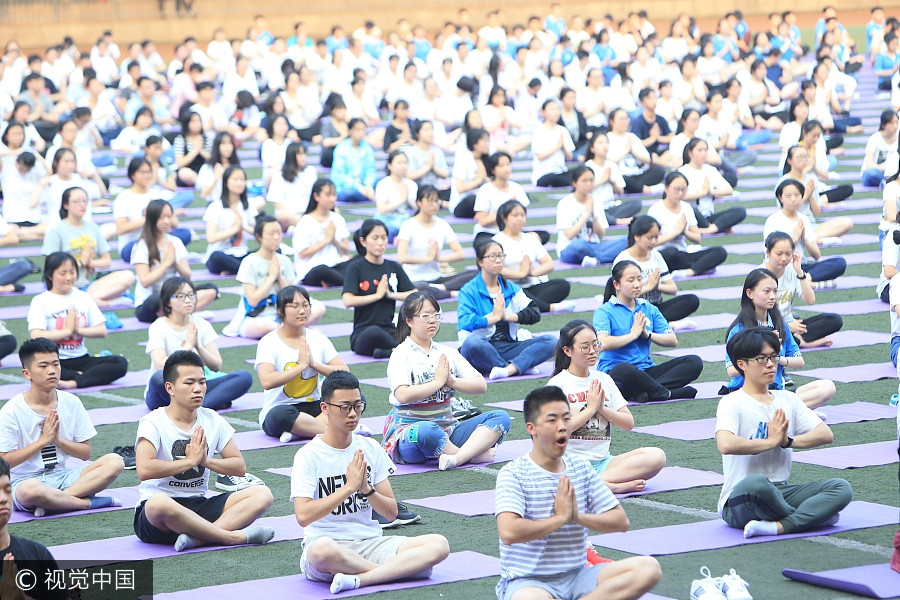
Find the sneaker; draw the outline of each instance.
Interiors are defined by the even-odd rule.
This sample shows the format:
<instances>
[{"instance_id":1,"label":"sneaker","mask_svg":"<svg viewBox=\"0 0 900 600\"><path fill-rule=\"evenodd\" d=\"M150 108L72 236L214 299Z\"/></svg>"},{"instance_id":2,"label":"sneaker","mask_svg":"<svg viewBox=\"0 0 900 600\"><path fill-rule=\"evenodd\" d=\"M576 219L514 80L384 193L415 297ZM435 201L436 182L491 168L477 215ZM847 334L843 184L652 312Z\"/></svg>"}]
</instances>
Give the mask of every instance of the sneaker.
<instances>
[{"instance_id":1,"label":"sneaker","mask_svg":"<svg viewBox=\"0 0 900 600\"><path fill-rule=\"evenodd\" d=\"M670 272L671 276L676 279L683 279L688 277L688 269L680 269L676 270Z\"/></svg>"},{"instance_id":2,"label":"sneaker","mask_svg":"<svg viewBox=\"0 0 900 600\"><path fill-rule=\"evenodd\" d=\"M451 408L454 418L460 421L468 419L481 414L482 412L481 408L476 407L467 399L459 397L454 397L451 401Z\"/></svg>"},{"instance_id":3,"label":"sneaker","mask_svg":"<svg viewBox=\"0 0 900 600\"><path fill-rule=\"evenodd\" d=\"M6 325L5 321L0 320L0 336L3 336L12 335L11 331L10 331Z\"/></svg>"},{"instance_id":4,"label":"sneaker","mask_svg":"<svg viewBox=\"0 0 900 600\"><path fill-rule=\"evenodd\" d=\"M729 573L719 578L720 582L721 590L727 600L753 600L752 596L747 589L748 583L741 578L732 567Z\"/></svg>"},{"instance_id":5,"label":"sneaker","mask_svg":"<svg viewBox=\"0 0 900 600\"><path fill-rule=\"evenodd\" d=\"M124 464L124 468L127 470L132 470L136 469L136 459L135 446L116 446L113 450L114 453L122 457Z\"/></svg>"},{"instance_id":6,"label":"sneaker","mask_svg":"<svg viewBox=\"0 0 900 600\"><path fill-rule=\"evenodd\" d=\"M421 516L409 510L406 505L398 502L398 513L394 520L389 520L385 517L374 510L372 511L373 517L378 522L382 529L389 529L404 525L412 524L420 521Z\"/></svg>"},{"instance_id":7,"label":"sneaker","mask_svg":"<svg viewBox=\"0 0 900 600\"><path fill-rule=\"evenodd\" d=\"M783 379L783 386L786 387L793 387L795 384L792 378L786 375L785 375Z\"/></svg>"},{"instance_id":8,"label":"sneaker","mask_svg":"<svg viewBox=\"0 0 900 600\"><path fill-rule=\"evenodd\" d=\"M703 579L696 579L692 581L690 592L690 600L727 600L720 587L721 583L721 578L712 578L709 570L705 565L699 570L704 577Z\"/></svg>"},{"instance_id":9,"label":"sneaker","mask_svg":"<svg viewBox=\"0 0 900 600\"><path fill-rule=\"evenodd\" d=\"M835 237L823 237L818 240L820 246L824 247L829 246L827 247L842 246L843 244L842 239L838 237Z\"/></svg>"},{"instance_id":10,"label":"sneaker","mask_svg":"<svg viewBox=\"0 0 900 600\"><path fill-rule=\"evenodd\" d=\"M357 426L354 431L355 434L366 437L369 437L373 435L372 429L365 424L360 422Z\"/></svg>"},{"instance_id":11,"label":"sneaker","mask_svg":"<svg viewBox=\"0 0 900 600\"><path fill-rule=\"evenodd\" d=\"M125 325L123 323L116 313L112 312L109 312L104 314L107 329L114 330L122 329Z\"/></svg>"},{"instance_id":12,"label":"sneaker","mask_svg":"<svg viewBox=\"0 0 900 600\"><path fill-rule=\"evenodd\" d=\"M698 326L697 322L688 318L670 322L670 326L673 330L680 331L689 331L696 330Z\"/></svg>"},{"instance_id":13,"label":"sneaker","mask_svg":"<svg viewBox=\"0 0 900 600\"><path fill-rule=\"evenodd\" d=\"M230 492L237 491L254 486L265 485L261 479L247 472L243 477L227 475L218 475L216 482L216 487L221 490Z\"/></svg>"},{"instance_id":14,"label":"sneaker","mask_svg":"<svg viewBox=\"0 0 900 600\"><path fill-rule=\"evenodd\" d=\"M601 556L596 550L594 546L589 544L587 548L586 555L586 561L588 565L594 565L608 563L614 562L612 560Z\"/></svg>"},{"instance_id":15,"label":"sneaker","mask_svg":"<svg viewBox=\"0 0 900 600\"><path fill-rule=\"evenodd\" d=\"M816 282L815 289L819 290L830 289L836 289L837 287L835 280L831 279L827 280Z\"/></svg>"},{"instance_id":16,"label":"sneaker","mask_svg":"<svg viewBox=\"0 0 900 600\"><path fill-rule=\"evenodd\" d=\"M557 314L564 313L571 313L575 311L576 306L573 301L563 301L555 304L555 308L552 312Z\"/></svg>"},{"instance_id":17,"label":"sneaker","mask_svg":"<svg viewBox=\"0 0 900 600\"><path fill-rule=\"evenodd\" d=\"M890 399L889 401L889 405L894 407L898 406L899 403L900 405L900 394L893 394Z\"/></svg>"},{"instance_id":18,"label":"sneaker","mask_svg":"<svg viewBox=\"0 0 900 600\"><path fill-rule=\"evenodd\" d=\"M582 267L597 267L598 263L597 259L591 256L585 256L582 261L581 264Z\"/></svg>"}]
</instances>

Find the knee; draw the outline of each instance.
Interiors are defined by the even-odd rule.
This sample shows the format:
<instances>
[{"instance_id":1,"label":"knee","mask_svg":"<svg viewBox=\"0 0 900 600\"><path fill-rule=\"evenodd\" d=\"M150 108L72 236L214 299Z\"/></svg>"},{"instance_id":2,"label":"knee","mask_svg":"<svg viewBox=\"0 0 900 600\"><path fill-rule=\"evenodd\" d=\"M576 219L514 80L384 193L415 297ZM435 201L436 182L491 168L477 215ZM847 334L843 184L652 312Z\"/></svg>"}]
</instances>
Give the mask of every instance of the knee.
<instances>
[{"instance_id":1,"label":"knee","mask_svg":"<svg viewBox=\"0 0 900 600\"><path fill-rule=\"evenodd\" d=\"M656 585L660 580L662 575L661 566L656 558L649 556L636 556L627 560L633 561L631 565L634 579L639 582L643 588L648 589Z\"/></svg>"},{"instance_id":2,"label":"knee","mask_svg":"<svg viewBox=\"0 0 900 600\"><path fill-rule=\"evenodd\" d=\"M112 373L116 375L115 380L123 376L127 373L128 365L127 359L123 356L110 356L109 368Z\"/></svg>"},{"instance_id":3,"label":"knee","mask_svg":"<svg viewBox=\"0 0 900 600\"><path fill-rule=\"evenodd\" d=\"M310 564L318 570L326 570L319 568L320 566L338 561L341 555L341 548L333 539L326 537L318 537L307 549L307 559Z\"/></svg>"},{"instance_id":4,"label":"knee","mask_svg":"<svg viewBox=\"0 0 900 600\"><path fill-rule=\"evenodd\" d=\"M437 534L429 534L426 547L432 556L433 564L435 564L444 560L449 556L450 550L450 546L448 541L444 536Z\"/></svg>"},{"instance_id":5,"label":"knee","mask_svg":"<svg viewBox=\"0 0 900 600\"><path fill-rule=\"evenodd\" d=\"M45 485L36 480L27 480L17 486L15 494L15 499L21 504L25 506L34 506L42 502L47 496L46 491L47 489Z\"/></svg>"},{"instance_id":6,"label":"knee","mask_svg":"<svg viewBox=\"0 0 900 600\"><path fill-rule=\"evenodd\" d=\"M626 362L620 362L613 366L608 374L616 381L621 381L625 380L633 374L638 369L630 363Z\"/></svg>"},{"instance_id":7,"label":"knee","mask_svg":"<svg viewBox=\"0 0 900 600\"><path fill-rule=\"evenodd\" d=\"M503 436L511 429L511 418L507 412L500 410L495 410L488 413L489 418L482 425L495 431L499 431Z\"/></svg>"},{"instance_id":8,"label":"knee","mask_svg":"<svg viewBox=\"0 0 900 600\"><path fill-rule=\"evenodd\" d=\"M97 460L97 465L110 475L117 476L123 472L125 466L123 458L119 455L114 453L110 453L103 456Z\"/></svg>"},{"instance_id":9,"label":"knee","mask_svg":"<svg viewBox=\"0 0 900 600\"><path fill-rule=\"evenodd\" d=\"M274 498L270 489L264 485L249 487L249 496L263 511L268 509L274 502Z\"/></svg>"},{"instance_id":10,"label":"knee","mask_svg":"<svg viewBox=\"0 0 900 600\"><path fill-rule=\"evenodd\" d=\"M253 384L253 375L249 372L244 370L240 370L233 373L234 379L233 389L240 389L242 394L247 392Z\"/></svg>"},{"instance_id":11,"label":"knee","mask_svg":"<svg viewBox=\"0 0 900 600\"><path fill-rule=\"evenodd\" d=\"M698 356L694 355L689 355L684 357L685 359L684 364L686 368L692 376L692 380L699 376L702 372L703 367L703 363L702 359Z\"/></svg>"},{"instance_id":12,"label":"knee","mask_svg":"<svg viewBox=\"0 0 900 600\"><path fill-rule=\"evenodd\" d=\"M818 381L817 383L821 396L829 399L834 397L836 393L836 386L832 380L823 379Z\"/></svg>"},{"instance_id":13,"label":"knee","mask_svg":"<svg viewBox=\"0 0 900 600\"><path fill-rule=\"evenodd\" d=\"M434 422L419 422L406 430L407 435L414 432L416 439L414 443L406 437L407 442L416 447L419 452L428 457L435 457L439 454L441 449L446 443L447 435L445 431Z\"/></svg>"},{"instance_id":14,"label":"knee","mask_svg":"<svg viewBox=\"0 0 900 600\"><path fill-rule=\"evenodd\" d=\"M850 483L845 480L838 478L833 478L826 481L836 498L836 503L838 503L842 509L848 505L852 501L853 495L853 491Z\"/></svg>"},{"instance_id":15,"label":"knee","mask_svg":"<svg viewBox=\"0 0 900 600\"><path fill-rule=\"evenodd\" d=\"M163 519L175 515L181 507L167 495L163 493L155 493L144 505L144 513L147 519L154 525L158 523Z\"/></svg>"},{"instance_id":16,"label":"knee","mask_svg":"<svg viewBox=\"0 0 900 600\"><path fill-rule=\"evenodd\" d=\"M460 347L460 351L463 355L470 354L481 349L489 343L485 337L474 333L466 337Z\"/></svg>"},{"instance_id":17,"label":"knee","mask_svg":"<svg viewBox=\"0 0 900 600\"><path fill-rule=\"evenodd\" d=\"M645 450L652 467L656 469L661 469L666 466L667 458L665 453L662 449L655 447L647 447Z\"/></svg>"},{"instance_id":18,"label":"knee","mask_svg":"<svg viewBox=\"0 0 900 600\"><path fill-rule=\"evenodd\" d=\"M713 255L717 260L722 261L726 260L728 255L727 251L724 247L720 246L715 246L710 248L712 257Z\"/></svg>"},{"instance_id":19,"label":"knee","mask_svg":"<svg viewBox=\"0 0 900 600\"><path fill-rule=\"evenodd\" d=\"M743 493L749 493L753 494L758 493L762 490L773 487L771 483L765 475L756 473L747 476L739 482L737 487L741 488ZM733 491L731 495L735 495Z\"/></svg>"},{"instance_id":20,"label":"knee","mask_svg":"<svg viewBox=\"0 0 900 600\"><path fill-rule=\"evenodd\" d=\"M685 298L684 303L686 308L692 313L698 310L700 305L700 301L699 297L693 294L687 294L681 297Z\"/></svg>"}]
</instances>

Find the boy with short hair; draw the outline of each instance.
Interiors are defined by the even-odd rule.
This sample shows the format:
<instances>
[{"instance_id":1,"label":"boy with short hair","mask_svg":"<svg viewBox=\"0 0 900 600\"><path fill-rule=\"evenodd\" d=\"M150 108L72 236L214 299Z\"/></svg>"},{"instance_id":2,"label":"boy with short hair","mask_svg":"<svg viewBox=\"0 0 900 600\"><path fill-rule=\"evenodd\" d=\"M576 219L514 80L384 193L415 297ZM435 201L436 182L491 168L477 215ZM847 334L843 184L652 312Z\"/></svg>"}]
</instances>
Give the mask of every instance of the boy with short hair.
<instances>
[{"instance_id":1,"label":"boy with short hair","mask_svg":"<svg viewBox=\"0 0 900 600\"><path fill-rule=\"evenodd\" d=\"M444 536L433 534L412 537L385 536L372 514L373 508L390 520L396 516L398 508L388 477L396 469L387 454L375 440L353 434L365 408L357 377L346 371L334 371L323 380L321 391L321 409L327 418L327 430L296 451L291 478L291 498L297 520L304 528L303 551L300 560L301 571L310 581L331 581L330 592L334 593L416 576L429 576L434 565L444 560L449 555L449 544Z\"/></svg>"},{"instance_id":2,"label":"boy with short hair","mask_svg":"<svg viewBox=\"0 0 900 600\"><path fill-rule=\"evenodd\" d=\"M95 496L99 492L106 489L124 469L123 459L118 454L106 454L90 464L68 469L66 462L70 456L87 462L91 455L91 439L97 434L81 401L73 394L57 389L61 371L57 344L47 338L36 338L24 342L19 351L23 375L30 383L30 389L14 396L0 410L0 458L4 458L11 467L11 482L14 505L17 510L33 512L38 518L49 512L67 512L122 505L119 500L111 496Z\"/></svg>"},{"instance_id":3,"label":"boy with short hair","mask_svg":"<svg viewBox=\"0 0 900 600\"><path fill-rule=\"evenodd\" d=\"M550 599L631 600L641 597L658 583L662 573L656 559L642 556L584 567L588 529L604 532L626 531L630 524L622 507L587 460L565 453L571 431L571 418L568 399L558 386L547 386L531 391L525 399L524 410L527 430L533 441L533 451L504 466L497 479L495 512L500 539L501 579L496 588L498 600Z\"/></svg>"},{"instance_id":4,"label":"boy with short hair","mask_svg":"<svg viewBox=\"0 0 900 600\"><path fill-rule=\"evenodd\" d=\"M172 544L177 552L206 544L226 545L265 544L274 537L274 529L250 525L274 503L271 491L265 486L255 486L206 498L211 472L242 477L245 473L245 462L233 438L235 429L213 410L202 407L206 389L206 379L202 359L193 351L179 350L168 356L163 369L163 378L171 400L169 405L155 410L141 419L137 432L136 454L137 474L140 479L140 501L135 510L133 527L137 537L146 543Z\"/></svg>"}]
</instances>

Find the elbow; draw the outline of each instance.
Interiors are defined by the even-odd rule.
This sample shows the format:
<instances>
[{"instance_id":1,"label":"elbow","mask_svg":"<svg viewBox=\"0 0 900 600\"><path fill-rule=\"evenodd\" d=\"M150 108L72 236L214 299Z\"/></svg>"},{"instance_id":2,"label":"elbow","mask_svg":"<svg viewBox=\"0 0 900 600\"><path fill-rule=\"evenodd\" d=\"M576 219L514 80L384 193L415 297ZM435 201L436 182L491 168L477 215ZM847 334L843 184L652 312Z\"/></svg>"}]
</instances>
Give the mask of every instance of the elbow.
<instances>
[{"instance_id":1,"label":"elbow","mask_svg":"<svg viewBox=\"0 0 900 600\"><path fill-rule=\"evenodd\" d=\"M621 518L617 519L610 531L611 532L625 532L629 530L630 526L630 521L626 514L625 514L623 509L622 513Z\"/></svg>"}]
</instances>

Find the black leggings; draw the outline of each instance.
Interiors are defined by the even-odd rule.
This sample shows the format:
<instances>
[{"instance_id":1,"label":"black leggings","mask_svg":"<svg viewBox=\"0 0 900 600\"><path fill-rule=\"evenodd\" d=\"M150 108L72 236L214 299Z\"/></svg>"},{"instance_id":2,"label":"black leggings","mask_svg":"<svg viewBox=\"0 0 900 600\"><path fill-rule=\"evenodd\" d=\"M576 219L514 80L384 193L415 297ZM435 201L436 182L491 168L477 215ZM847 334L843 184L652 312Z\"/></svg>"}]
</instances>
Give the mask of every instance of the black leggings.
<instances>
[{"instance_id":1,"label":"black leggings","mask_svg":"<svg viewBox=\"0 0 900 600\"><path fill-rule=\"evenodd\" d=\"M295 130L301 140L308 143L312 141L315 136L319 135L321 129L321 125L319 122L315 122L309 127L302 129L297 129Z\"/></svg>"},{"instance_id":2,"label":"black leggings","mask_svg":"<svg viewBox=\"0 0 900 600\"><path fill-rule=\"evenodd\" d=\"M349 261L345 261L339 263L333 267L322 265L318 265L314 267L303 277L302 282L305 286L334 287L343 286L344 280L344 275Z\"/></svg>"},{"instance_id":3,"label":"black leggings","mask_svg":"<svg viewBox=\"0 0 900 600\"><path fill-rule=\"evenodd\" d=\"M839 147L843 144L844 140L844 136L839 133L833 133L825 135L826 150L829 151Z\"/></svg>"},{"instance_id":4,"label":"black leggings","mask_svg":"<svg viewBox=\"0 0 900 600\"><path fill-rule=\"evenodd\" d=\"M393 327L385 327L373 325L364 328L357 332L355 330L351 338L351 348L354 353L366 356L373 356L376 349L389 350L395 348L398 344Z\"/></svg>"},{"instance_id":5,"label":"black leggings","mask_svg":"<svg viewBox=\"0 0 900 600\"><path fill-rule=\"evenodd\" d=\"M717 227L719 232L724 232L741 222L746 218L746 209L739 207L732 208L717 212L707 216L702 215L696 205L692 204L692 207L700 228L706 228L713 224Z\"/></svg>"},{"instance_id":6,"label":"black leggings","mask_svg":"<svg viewBox=\"0 0 900 600\"><path fill-rule=\"evenodd\" d=\"M664 301L656 305L665 319L670 322L678 321L687 317L698 310L700 302L699 298L693 294L683 294Z\"/></svg>"},{"instance_id":7,"label":"black leggings","mask_svg":"<svg viewBox=\"0 0 900 600\"><path fill-rule=\"evenodd\" d=\"M122 377L126 374L128 367L127 359L123 356L114 355L97 357L86 354L79 357L60 360L61 369L60 380L74 380L78 388L106 385Z\"/></svg>"},{"instance_id":8,"label":"black leggings","mask_svg":"<svg viewBox=\"0 0 900 600\"><path fill-rule=\"evenodd\" d=\"M690 355L675 358L647 369L641 369L630 363L625 362L619 363L608 372L626 400L660 401L670 398L670 390L679 390L697 379L702 372L703 362L698 356Z\"/></svg>"},{"instance_id":9,"label":"black leggings","mask_svg":"<svg viewBox=\"0 0 900 600\"><path fill-rule=\"evenodd\" d=\"M649 187L658 184L662 182L665 176L665 169L657 165L647 166L646 170L639 174L630 176L624 176L625 186L625 193L643 193L645 186Z\"/></svg>"},{"instance_id":10,"label":"black leggings","mask_svg":"<svg viewBox=\"0 0 900 600\"><path fill-rule=\"evenodd\" d=\"M438 278L433 281L418 281L412 282L415 288L422 291L426 290L432 292L438 300L445 299L451 297L450 291L459 291L465 284L476 276L480 272L477 270L467 270L457 274ZM442 289L434 286L439 283L444 288Z\"/></svg>"},{"instance_id":11,"label":"black leggings","mask_svg":"<svg viewBox=\"0 0 900 600\"><path fill-rule=\"evenodd\" d=\"M608 222L611 226L616 225L618 219L627 219L635 216L643 209L640 199L630 199L624 201L618 205L605 210L605 214Z\"/></svg>"},{"instance_id":12,"label":"black leggings","mask_svg":"<svg viewBox=\"0 0 900 600\"><path fill-rule=\"evenodd\" d=\"M279 438L283 433L291 431L296 420L301 413L307 414L314 418L321 414L320 402L304 402L306 403L288 404L279 405L272 408L267 414L262 424L262 429L267 436L275 438Z\"/></svg>"},{"instance_id":13,"label":"black leggings","mask_svg":"<svg viewBox=\"0 0 900 600\"><path fill-rule=\"evenodd\" d=\"M807 329L802 338L806 341L812 341L824 338L835 333L841 329L843 325L843 321L840 315L832 313L821 313L802 320Z\"/></svg>"},{"instance_id":14,"label":"black leggings","mask_svg":"<svg viewBox=\"0 0 900 600\"><path fill-rule=\"evenodd\" d=\"M474 205L475 203L475 194L469 194L464 196L453 210L453 214L458 218L470 219L475 217Z\"/></svg>"},{"instance_id":15,"label":"black leggings","mask_svg":"<svg viewBox=\"0 0 900 600\"><path fill-rule=\"evenodd\" d=\"M703 249L697 252L690 253L670 246L662 249L660 253L671 270L692 269L696 275L702 274L711 271L724 262L727 258L727 252L724 247L716 246Z\"/></svg>"},{"instance_id":16,"label":"black leggings","mask_svg":"<svg viewBox=\"0 0 900 600\"><path fill-rule=\"evenodd\" d=\"M840 185L820 193L820 195L824 195L829 203L838 202L850 198L853 193L853 189L852 185Z\"/></svg>"},{"instance_id":17,"label":"black leggings","mask_svg":"<svg viewBox=\"0 0 900 600\"><path fill-rule=\"evenodd\" d=\"M542 313L550 312L551 305L561 302L566 299L570 292L570 283L564 279L555 279L542 283L536 284L532 286L523 288L524 294L532 300Z\"/></svg>"},{"instance_id":18,"label":"black leggings","mask_svg":"<svg viewBox=\"0 0 900 600\"><path fill-rule=\"evenodd\" d=\"M560 173L548 173L543 175L537 180L536 185L540 187L554 187L552 188L568 187L572 185L571 174L567 171Z\"/></svg>"},{"instance_id":19,"label":"black leggings","mask_svg":"<svg viewBox=\"0 0 900 600\"><path fill-rule=\"evenodd\" d=\"M17 341L15 336L11 335L6 335L0 336L0 360L7 356L16 351L17 345Z\"/></svg>"}]
</instances>

